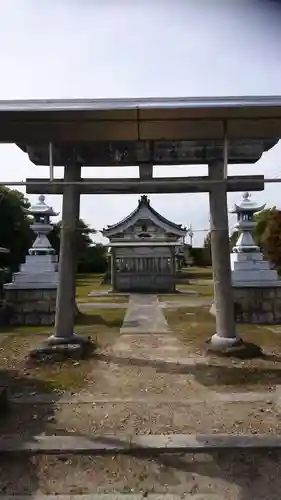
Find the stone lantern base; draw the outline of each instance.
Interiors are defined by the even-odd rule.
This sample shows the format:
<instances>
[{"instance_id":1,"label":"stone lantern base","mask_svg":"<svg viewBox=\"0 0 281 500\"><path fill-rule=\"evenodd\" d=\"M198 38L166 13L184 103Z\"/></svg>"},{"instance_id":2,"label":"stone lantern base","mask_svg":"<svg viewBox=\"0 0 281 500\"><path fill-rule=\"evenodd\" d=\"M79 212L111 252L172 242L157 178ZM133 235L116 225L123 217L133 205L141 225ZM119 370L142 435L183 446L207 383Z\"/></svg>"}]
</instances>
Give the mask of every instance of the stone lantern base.
<instances>
[{"instance_id":1,"label":"stone lantern base","mask_svg":"<svg viewBox=\"0 0 281 500\"><path fill-rule=\"evenodd\" d=\"M22 325L37 326L46 325L50 326L54 325L55 320L56 302L57 287L52 287L42 284L41 289L27 288L21 288L12 284L10 284L5 286L5 296L6 302L11 311L11 315L10 324L13 325L24 326Z\"/></svg>"},{"instance_id":2,"label":"stone lantern base","mask_svg":"<svg viewBox=\"0 0 281 500\"><path fill-rule=\"evenodd\" d=\"M266 284L257 284L257 287L252 283L247 286L233 286L233 291L235 310L235 319L237 323L266 324L281 324L281 283L279 280L278 282Z\"/></svg>"}]
</instances>

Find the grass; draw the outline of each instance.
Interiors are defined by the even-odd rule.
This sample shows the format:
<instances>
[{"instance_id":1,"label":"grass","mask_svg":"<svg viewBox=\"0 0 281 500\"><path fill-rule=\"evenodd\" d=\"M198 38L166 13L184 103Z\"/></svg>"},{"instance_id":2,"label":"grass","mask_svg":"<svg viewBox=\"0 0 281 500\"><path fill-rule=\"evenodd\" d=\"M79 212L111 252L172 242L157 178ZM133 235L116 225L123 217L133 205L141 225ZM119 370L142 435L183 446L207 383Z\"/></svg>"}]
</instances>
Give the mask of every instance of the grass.
<instances>
[{"instance_id":1,"label":"grass","mask_svg":"<svg viewBox=\"0 0 281 500\"><path fill-rule=\"evenodd\" d=\"M195 282L197 281L190 280L189 284L185 285L178 285L177 288L178 290L183 292L186 291L188 292L189 290L193 292L194 291L195 292L200 296L209 296L207 297L213 296L213 283L205 282L203 281L199 283Z\"/></svg>"},{"instance_id":2,"label":"grass","mask_svg":"<svg viewBox=\"0 0 281 500\"><path fill-rule=\"evenodd\" d=\"M106 284L102 284L103 275L95 274L89 274L85 275L78 275L76 282L76 299L77 303L86 302L91 302L124 303L128 302L128 296L111 294L106 295L111 289L110 285ZM101 296L89 297L90 292L100 292L106 294Z\"/></svg>"},{"instance_id":3,"label":"grass","mask_svg":"<svg viewBox=\"0 0 281 500\"><path fill-rule=\"evenodd\" d=\"M99 327L108 328L116 327L117 328L121 328L125 314L125 309L90 309L88 308L82 311L84 312L77 318L76 325L89 325L94 326L98 325Z\"/></svg>"},{"instance_id":4,"label":"grass","mask_svg":"<svg viewBox=\"0 0 281 500\"><path fill-rule=\"evenodd\" d=\"M182 292L182 294L178 293L170 295L168 294L163 295L159 295L158 297L160 301L167 301L174 300L181 301L196 300L196 298L208 298L208 299L213 297L213 285L212 283L201 281L203 282L197 283L196 281L190 280L190 283L185 285L183 284L177 284L177 291Z\"/></svg>"},{"instance_id":5,"label":"grass","mask_svg":"<svg viewBox=\"0 0 281 500\"><path fill-rule=\"evenodd\" d=\"M190 266L192 267L185 268L184 271L186 271L188 274L189 279L207 279L211 280L213 276L212 275L212 267L210 266L206 267L202 267Z\"/></svg>"},{"instance_id":6,"label":"grass","mask_svg":"<svg viewBox=\"0 0 281 500\"><path fill-rule=\"evenodd\" d=\"M88 296L91 291L97 291L106 293L110 290L110 286L107 284L102 284L103 275L95 274L88 274L84 275L78 275L76 281L76 298L79 302L84 299L87 300L90 298Z\"/></svg>"},{"instance_id":7,"label":"grass","mask_svg":"<svg viewBox=\"0 0 281 500\"><path fill-rule=\"evenodd\" d=\"M165 310L165 315L168 322L175 333L180 333L182 338L185 342L190 343L195 346L199 346L211 335L215 332L215 318L209 312L209 306L205 306L201 307L187 307L174 310ZM238 335L242 336L245 341L258 343L260 345L271 349L275 348L281 354L281 335L273 332L264 326L249 324L240 324L236 326Z\"/></svg>"},{"instance_id":8,"label":"grass","mask_svg":"<svg viewBox=\"0 0 281 500\"><path fill-rule=\"evenodd\" d=\"M281 383L281 335L263 326L247 324L237 326L237 334L242 337L244 341L255 343L261 346L265 354L264 358L249 360L242 360L230 358L222 358L210 354L206 359L205 350L205 342L215 331L215 319L209 312L209 307L192 307L165 311L166 318L173 331L184 343L188 348L191 356L197 354L204 364L199 363L194 368L194 375L198 382L214 389L220 388L230 389L237 388L245 390L265 390Z\"/></svg>"}]
</instances>

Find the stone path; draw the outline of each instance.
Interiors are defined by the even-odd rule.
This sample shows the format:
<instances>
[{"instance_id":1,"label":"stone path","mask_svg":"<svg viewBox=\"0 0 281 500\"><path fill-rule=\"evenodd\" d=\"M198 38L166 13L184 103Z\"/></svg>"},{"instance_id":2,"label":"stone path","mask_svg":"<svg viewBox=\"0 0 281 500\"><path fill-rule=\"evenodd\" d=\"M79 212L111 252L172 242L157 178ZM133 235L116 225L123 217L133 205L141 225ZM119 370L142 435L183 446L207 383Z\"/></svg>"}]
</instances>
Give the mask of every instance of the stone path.
<instances>
[{"instance_id":1,"label":"stone path","mask_svg":"<svg viewBox=\"0 0 281 500\"><path fill-rule=\"evenodd\" d=\"M129 305L120 332L123 334L132 333L136 334L145 333L149 334L162 333L167 333L169 330L168 325L165 318L156 295L151 295L131 294L129 301Z\"/></svg>"}]
</instances>

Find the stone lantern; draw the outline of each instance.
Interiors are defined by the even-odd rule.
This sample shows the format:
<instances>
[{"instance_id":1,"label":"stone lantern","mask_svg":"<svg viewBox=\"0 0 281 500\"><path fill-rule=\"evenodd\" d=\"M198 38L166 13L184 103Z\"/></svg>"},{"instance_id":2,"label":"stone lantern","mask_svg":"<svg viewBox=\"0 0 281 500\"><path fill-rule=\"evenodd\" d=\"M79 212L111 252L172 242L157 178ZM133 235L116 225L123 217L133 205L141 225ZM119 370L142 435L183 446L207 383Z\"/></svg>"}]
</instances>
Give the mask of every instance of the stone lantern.
<instances>
[{"instance_id":1,"label":"stone lantern","mask_svg":"<svg viewBox=\"0 0 281 500\"><path fill-rule=\"evenodd\" d=\"M231 257L232 283L241 286L255 286L275 284L278 280L277 270L271 269L269 261L264 260L261 250L254 241L253 236L253 231L255 227L254 214L264 209L265 205L260 205L252 201L248 192L243 194L243 199L239 204L235 204L234 208L230 213L237 213L237 222L235 226L239 234L238 240L232 250Z\"/></svg>"},{"instance_id":2,"label":"stone lantern","mask_svg":"<svg viewBox=\"0 0 281 500\"><path fill-rule=\"evenodd\" d=\"M31 325L46 324L53 324L55 315L55 310L56 294L58 283L58 259L47 237L54 227L49 218L58 215L53 209L45 203L45 195L40 195L37 203L31 206L26 212L33 217L33 222L30 227L35 232L36 236L35 240L26 257L25 263L20 266L20 271L13 274L13 278L12 282L5 285L6 297L14 312L12 319L13 324L27 324Z\"/></svg>"},{"instance_id":3,"label":"stone lantern","mask_svg":"<svg viewBox=\"0 0 281 500\"><path fill-rule=\"evenodd\" d=\"M37 281L48 283L58 282L58 258L47 237L53 229L53 225L50 221L50 217L57 216L59 213L54 212L53 208L45 204L45 195L40 195L36 204L31 206L27 211L34 219L31 228L37 236L32 246L29 250L26 262L23 266L27 271L32 272L37 275Z\"/></svg>"}]
</instances>

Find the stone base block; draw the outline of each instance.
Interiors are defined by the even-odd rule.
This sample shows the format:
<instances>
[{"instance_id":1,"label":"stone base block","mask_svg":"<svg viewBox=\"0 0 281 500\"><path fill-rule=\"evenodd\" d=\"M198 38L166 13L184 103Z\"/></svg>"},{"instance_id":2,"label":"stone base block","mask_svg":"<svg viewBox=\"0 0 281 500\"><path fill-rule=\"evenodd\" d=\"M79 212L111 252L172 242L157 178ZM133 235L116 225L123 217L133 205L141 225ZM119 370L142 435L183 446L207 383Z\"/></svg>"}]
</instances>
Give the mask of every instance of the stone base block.
<instances>
[{"instance_id":1,"label":"stone base block","mask_svg":"<svg viewBox=\"0 0 281 500\"><path fill-rule=\"evenodd\" d=\"M7 304L11 310L10 324L20 326L26 325L35 326L47 325L52 326L55 321L56 299L57 290L56 289L41 289L37 290L27 289L10 289L5 291L5 299Z\"/></svg>"},{"instance_id":2,"label":"stone base block","mask_svg":"<svg viewBox=\"0 0 281 500\"><path fill-rule=\"evenodd\" d=\"M258 345L251 343L245 342L240 339L237 339L237 342L233 344L228 346L218 345L214 345L210 339L206 343L206 348L207 354L214 354L225 357L233 357L241 359L250 359L263 357L262 349Z\"/></svg>"},{"instance_id":3,"label":"stone base block","mask_svg":"<svg viewBox=\"0 0 281 500\"><path fill-rule=\"evenodd\" d=\"M90 337L86 338L79 338L79 342L77 341L78 337L74 335L73 339L69 339L69 341L64 343L49 343L48 341L38 348L30 352L28 357L30 361L36 362L53 363L51 362L63 361L67 359L71 359L78 360L86 359L92 355L96 348L96 344L92 341Z\"/></svg>"},{"instance_id":4,"label":"stone base block","mask_svg":"<svg viewBox=\"0 0 281 500\"><path fill-rule=\"evenodd\" d=\"M281 286L273 287L256 287L258 286L250 287L242 287L234 286L233 290L235 314L235 319L237 323L266 324L281 324Z\"/></svg>"}]
</instances>

